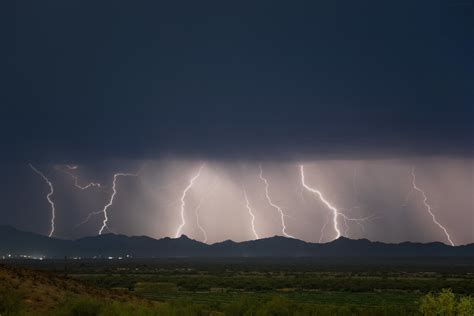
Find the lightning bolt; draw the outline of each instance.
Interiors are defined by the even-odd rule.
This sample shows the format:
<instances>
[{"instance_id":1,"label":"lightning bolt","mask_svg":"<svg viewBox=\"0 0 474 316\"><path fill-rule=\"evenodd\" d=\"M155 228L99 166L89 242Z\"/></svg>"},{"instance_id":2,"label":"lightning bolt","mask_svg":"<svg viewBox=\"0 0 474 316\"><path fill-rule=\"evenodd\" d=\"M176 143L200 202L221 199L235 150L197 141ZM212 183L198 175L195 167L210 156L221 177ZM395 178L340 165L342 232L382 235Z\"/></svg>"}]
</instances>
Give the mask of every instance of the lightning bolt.
<instances>
[{"instance_id":1,"label":"lightning bolt","mask_svg":"<svg viewBox=\"0 0 474 316\"><path fill-rule=\"evenodd\" d=\"M374 214L367 217L361 218L353 218L348 216L329 203L324 197L322 193L318 190L311 187L307 185L305 181L304 166L300 165L301 182L304 188L314 194L318 196L321 201L326 205L326 207L332 211L333 219L333 226L336 233L335 239L340 238L341 234L339 227L338 217L340 216L343 218L346 228L345 234L347 234L349 227L347 224L347 221L352 221L356 223L363 228L362 222L369 220L374 218ZM320 241L322 240L322 235L325 227L327 224L326 222L321 230L321 234Z\"/></svg>"},{"instance_id":2,"label":"lightning bolt","mask_svg":"<svg viewBox=\"0 0 474 316\"><path fill-rule=\"evenodd\" d=\"M320 234L319 243L322 243L323 238L324 234L324 232L329 222L329 217L330 213L328 213L326 217L326 220L324 224L321 229Z\"/></svg>"},{"instance_id":3,"label":"lightning bolt","mask_svg":"<svg viewBox=\"0 0 474 316\"><path fill-rule=\"evenodd\" d=\"M286 233L285 216L286 216L283 211L281 207L273 203L270 197L269 192L269 184L267 180L263 175L263 170L261 164L259 166L260 171L259 176L261 180L265 183L265 193L268 203L273 207L280 213L282 229L282 233L283 233L285 237L294 238L294 237Z\"/></svg>"},{"instance_id":4,"label":"lightning bolt","mask_svg":"<svg viewBox=\"0 0 474 316\"><path fill-rule=\"evenodd\" d=\"M104 206L103 210L98 212L99 214L102 213L104 214L104 217L102 225L98 233L100 236L105 228L109 229L108 228L107 226L108 218L108 214L107 212L108 208L112 206L116 195L117 194L117 190L116 185L117 187L117 181L119 177L129 177L133 176L134 177L138 176L138 173L133 174L131 173L116 173L113 178L112 193L109 202ZM95 213L91 213L88 217L90 217L90 216Z\"/></svg>"},{"instance_id":5,"label":"lightning bolt","mask_svg":"<svg viewBox=\"0 0 474 316\"><path fill-rule=\"evenodd\" d=\"M74 170L78 169L78 166L72 165L74 166L68 165L66 165L66 166L68 170L61 169L61 171L67 174L74 179L74 186L79 189L84 190L88 189L92 187L96 187L100 188L104 187L99 183L91 182L83 186L82 187L79 183L79 177L76 175L75 175L70 171L69 170Z\"/></svg>"},{"instance_id":6,"label":"lightning bolt","mask_svg":"<svg viewBox=\"0 0 474 316\"><path fill-rule=\"evenodd\" d=\"M433 212L432 213L432 208L428 203L428 199L424 191L416 185L416 183L415 168L413 167L411 172L412 176L412 181L413 189L421 193L421 194L423 198L423 203L426 208L427 212L431 215L433 221L444 233L451 246L455 245L452 240L450 235L445 227L438 222Z\"/></svg>"},{"instance_id":7,"label":"lightning bolt","mask_svg":"<svg viewBox=\"0 0 474 316\"><path fill-rule=\"evenodd\" d=\"M185 200L187 192L191 189L193 185L195 180L200 176L201 172L204 167L204 164L202 164L199 169L196 175L195 175L190 179L189 183L184 190L181 197L181 208L180 212L181 216L181 224L178 226L175 237L176 238L180 237L182 228L183 228L186 223L185 218Z\"/></svg>"},{"instance_id":8,"label":"lightning bolt","mask_svg":"<svg viewBox=\"0 0 474 316\"><path fill-rule=\"evenodd\" d=\"M318 195L319 199L333 212L333 226L336 233L336 239L340 237L341 233L338 227L338 216L340 213L337 208L336 208L327 201L319 190L310 187L305 183L304 166L300 164L301 181L304 188L313 193L317 195Z\"/></svg>"},{"instance_id":9,"label":"lightning bolt","mask_svg":"<svg viewBox=\"0 0 474 316\"><path fill-rule=\"evenodd\" d=\"M208 238L206 230L203 227L200 223L199 214L198 210L199 210L205 199L204 197L203 199L201 199L199 203L195 209L196 223L199 229L200 229L204 236L203 242L206 243Z\"/></svg>"},{"instance_id":10,"label":"lightning bolt","mask_svg":"<svg viewBox=\"0 0 474 316\"><path fill-rule=\"evenodd\" d=\"M200 219L199 212L198 212L202 205L209 197L215 190L216 186L216 178L214 177L212 184L212 188L209 190L205 196L201 198L199 202L194 211L196 218L196 223L199 229L200 229L204 236L204 238L203 242L206 243L208 238L206 230L203 227L200 222Z\"/></svg>"},{"instance_id":11,"label":"lightning bolt","mask_svg":"<svg viewBox=\"0 0 474 316\"><path fill-rule=\"evenodd\" d=\"M243 190L246 203L246 207L251 217L251 226L255 239L259 239L259 236L256 231L255 226L255 217L252 210L247 194L245 189Z\"/></svg>"},{"instance_id":12,"label":"lightning bolt","mask_svg":"<svg viewBox=\"0 0 474 316\"><path fill-rule=\"evenodd\" d=\"M50 191L46 196L47 199L51 207L51 229L48 236L52 237L53 234L55 229L55 205L51 197L54 193L54 188L51 182L42 172L37 169L30 163L29 165L32 170L36 173L41 176L48 185L50 189Z\"/></svg>"},{"instance_id":13,"label":"lightning bolt","mask_svg":"<svg viewBox=\"0 0 474 316\"><path fill-rule=\"evenodd\" d=\"M98 215L103 213L102 209L101 211L92 212L88 214L86 218L81 222L79 224L75 225L74 229L76 229L82 225L87 223L92 217L93 216Z\"/></svg>"}]
</instances>

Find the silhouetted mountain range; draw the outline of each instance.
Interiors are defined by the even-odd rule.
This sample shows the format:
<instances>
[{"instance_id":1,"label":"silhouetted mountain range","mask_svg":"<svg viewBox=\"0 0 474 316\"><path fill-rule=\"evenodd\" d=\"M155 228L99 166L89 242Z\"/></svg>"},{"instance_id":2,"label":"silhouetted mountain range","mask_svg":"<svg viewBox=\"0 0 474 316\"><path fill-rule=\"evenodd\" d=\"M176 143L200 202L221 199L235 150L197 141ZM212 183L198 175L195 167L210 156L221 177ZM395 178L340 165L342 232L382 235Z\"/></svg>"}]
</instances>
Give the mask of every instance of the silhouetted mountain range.
<instances>
[{"instance_id":1,"label":"silhouetted mountain range","mask_svg":"<svg viewBox=\"0 0 474 316\"><path fill-rule=\"evenodd\" d=\"M48 237L33 233L21 231L9 226L0 226L0 256L11 255L16 256L20 255L43 256L48 258L79 257L85 258L100 257L124 257L128 255L137 258L220 257L309 257L313 258L326 257L474 257L474 244L451 247L440 242L422 243L405 242L397 244L390 244L379 242L372 242L366 239L354 240L342 237L334 241L322 244L305 242L300 240L278 236L256 240L237 242L229 240L210 245L190 239L184 235L179 238L169 238L155 239L144 236L131 236L108 234L82 238L75 240L66 240Z\"/></svg>"}]
</instances>

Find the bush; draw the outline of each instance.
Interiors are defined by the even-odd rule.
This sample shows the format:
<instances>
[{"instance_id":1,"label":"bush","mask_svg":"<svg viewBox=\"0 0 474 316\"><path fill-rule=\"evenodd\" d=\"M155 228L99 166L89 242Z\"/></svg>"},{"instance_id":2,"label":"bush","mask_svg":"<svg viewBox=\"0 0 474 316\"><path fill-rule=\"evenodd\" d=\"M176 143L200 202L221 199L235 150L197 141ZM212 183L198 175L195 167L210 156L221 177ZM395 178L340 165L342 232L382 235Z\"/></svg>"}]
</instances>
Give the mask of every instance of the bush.
<instances>
[{"instance_id":1,"label":"bush","mask_svg":"<svg viewBox=\"0 0 474 316\"><path fill-rule=\"evenodd\" d=\"M457 305L456 311L458 316L470 316L474 315L474 299L471 297L462 297Z\"/></svg>"},{"instance_id":2,"label":"bush","mask_svg":"<svg viewBox=\"0 0 474 316\"><path fill-rule=\"evenodd\" d=\"M470 316L474 315L474 303L472 297L462 297L457 301L455 296L450 289L443 289L438 295L434 295L430 293L424 296L420 301L420 306L419 310L422 315L429 316L456 316Z\"/></svg>"},{"instance_id":3,"label":"bush","mask_svg":"<svg viewBox=\"0 0 474 316\"><path fill-rule=\"evenodd\" d=\"M8 316L21 315L22 313L22 308L21 295L14 291L8 290L0 290L0 315L4 316Z\"/></svg>"},{"instance_id":4,"label":"bush","mask_svg":"<svg viewBox=\"0 0 474 316\"><path fill-rule=\"evenodd\" d=\"M83 297L79 298L66 300L63 304L61 304L56 313L56 315L61 316L96 316L100 315L104 307L104 304L95 299Z\"/></svg>"}]
</instances>

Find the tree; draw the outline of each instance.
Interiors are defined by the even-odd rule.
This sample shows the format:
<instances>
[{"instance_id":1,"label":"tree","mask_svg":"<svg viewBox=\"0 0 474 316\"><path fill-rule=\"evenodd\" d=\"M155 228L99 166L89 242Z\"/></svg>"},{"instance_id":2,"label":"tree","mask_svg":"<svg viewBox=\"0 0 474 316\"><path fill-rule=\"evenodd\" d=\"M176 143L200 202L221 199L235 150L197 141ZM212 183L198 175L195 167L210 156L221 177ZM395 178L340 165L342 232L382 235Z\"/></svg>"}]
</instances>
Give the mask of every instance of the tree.
<instances>
[{"instance_id":1,"label":"tree","mask_svg":"<svg viewBox=\"0 0 474 316\"><path fill-rule=\"evenodd\" d=\"M458 316L470 316L474 315L474 301L472 297L468 296L469 297L462 297L457 305L456 311Z\"/></svg>"},{"instance_id":2,"label":"tree","mask_svg":"<svg viewBox=\"0 0 474 316\"><path fill-rule=\"evenodd\" d=\"M436 298L430 293L421 298L420 307L420 311L422 315L429 316L433 316L437 315L438 305Z\"/></svg>"},{"instance_id":3,"label":"tree","mask_svg":"<svg viewBox=\"0 0 474 316\"><path fill-rule=\"evenodd\" d=\"M456 299L454 295L451 290L452 289L442 289L441 293L439 294L437 298L438 306L438 314L444 316L453 316L455 315L456 305Z\"/></svg>"}]
</instances>

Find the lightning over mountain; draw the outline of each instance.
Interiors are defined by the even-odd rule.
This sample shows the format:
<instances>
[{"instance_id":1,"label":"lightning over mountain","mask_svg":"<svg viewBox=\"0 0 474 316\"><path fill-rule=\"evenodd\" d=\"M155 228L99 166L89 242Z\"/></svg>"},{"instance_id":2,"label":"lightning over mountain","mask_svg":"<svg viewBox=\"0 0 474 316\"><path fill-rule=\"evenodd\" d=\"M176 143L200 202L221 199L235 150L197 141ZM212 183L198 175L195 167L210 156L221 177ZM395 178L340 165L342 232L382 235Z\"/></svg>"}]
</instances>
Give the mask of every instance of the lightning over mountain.
<instances>
[{"instance_id":1,"label":"lightning over mountain","mask_svg":"<svg viewBox=\"0 0 474 316\"><path fill-rule=\"evenodd\" d=\"M41 176L48 185L50 189L49 193L46 196L47 199L51 207L51 227L50 231L48 235L50 237L52 237L55 229L55 205L52 199L51 198L54 193L54 188L51 181L40 171L37 169L30 163L29 165L32 170L36 173Z\"/></svg>"},{"instance_id":2,"label":"lightning over mountain","mask_svg":"<svg viewBox=\"0 0 474 316\"><path fill-rule=\"evenodd\" d=\"M290 238L295 238L287 233L286 232L285 215L281 207L273 203L273 202L269 194L269 185L268 181L263 175L263 170L261 164L259 166L260 171L259 175L260 179L264 182L265 186L265 192L266 198L269 204L279 212L281 219L282 231L283 235Z\"/></svg>"},{"instance_id":3,"label":"lightning over mountain","mask_svg":"<svg viewBox=\"0 0 474 316\"><path fill-rule=\"evenodd\" d=\"M326 207L332 211L332 219L334 231L336 232L335 240L341 236L341 232L339 226L339 216L343 218L346 228L345 234L347 237L347 234L349 227L346 222L349 221L356 222L360 227L363 222L374 218L374 214L367 217L359 218L353 218L348 216L339 210L325 199L322 193L318 190L309 186L305 181L304 166L300 164L300 170L301 180L302 186L310 192L318 196L321 202L323 202L326 206ZM321 230L321 234L320 241L322 240L323 232L325 227L327 224L326 222Z\"/></svg>"},{"instance_id":4,"label":"lightning over mountain","mask_svg":"<svg viewBox=\"0 0 474 316\"><path fill-rule=\"evenodd\" d=\"M423 203L427 211L432 218L433 223L435 223L444 233L451 246L455 245L451 238L451 237L446 228L438 222L433 212L432 211L432 207L428 204L428 199L424 191L416 185L416 183L415 168L413 167L411 172L412 176L412 181L413 189L421 193L421 194L423 198Z\"/></svg>"},{"instance_id":5,"label":"lightning over mountain","mask_svg":"<svg viewBox=\"0 0 474 316\"><path fill-rule=\"evenodd\" d=\"M321 228L320 234L319 243L323 243L322 242L324 236L324 232L329 222L329 217L330 213L328 213L326 217L326 220L324 224Z\"/></svg>"},{"instance_id":6,"label":"lightning over mountain","mask_svg":"<svg viewBox=\"0 0 474 316\"><path fill-rule=\"evenodd\" d=\"M246 207L251 217L251 226L255 239L259 239L259 236L256 231L255 226L255 217L252 210L247 194L245 189L243 190L246 203Z\"/></svg>"},{"instance_id":7,"label":"lightning over mountain","mask_svg":"<svg viewBox=\"0 0 474 316\"><path fill-rule=\"evenodd\" d=\"M175 238L176 238L180 237L182 228L184 227L186 223L185 218L185 200L187 192L191 189L193 185L195 180L199 177L205 165L203 164L202 164L199 169L197 173L190 179L189 183L183 191L181 198L181 207L180 212L181 218L181 222L177 229L175 236Z\"/></svg>"},{"instance_id":8,"label":"lightning over mountain","mask_svg":"<svg viewBox=\"0 0 474 316\"><path fill-rule=\"evenodd\" d=\"M109 201L105 206L99 213L103 213L104 217L102 225L98 233L100 235L102 234L104 229L107 228L108 217L108 213L107 212L108 208L112 206L116 195L117 193L117 189L116 187L117 183L117 179L120 177L129 177L133 176L134 177L138 176L138 173L134 174L130 173L115 173L113 179L113 183L112 187L113 193L112 193Z\"/></svg>"},{"instance_id":9,"label":"lightning over mountain","mask_svg":"<svg viewBox=\"0 0 474 316\"><path fill-rule=\"evenodd\" d=\"M199 203L195 209L196 223L197 226L203 234L204 237L203 242L206 243L208 238L206 230L203 227L200 222L199 212L198 212L205 199L204 197L203 199L201 199Z\"/></svg>"},{"instance_id":10,"label":"lightning over mountain","mask_svg":"<svg viewBox=\"0 0 474 316\"><path fill-rule=\"evenodd\" d=\"M304 188L313 193L317 195L322 202L332 211L333 215L333 226L336 233L336 235L335 239L339 238L341 235L341 233L338 226L338 216L340 212L323 197L322 193L318 190L308 186L305 181L304 169L304 165L300 165L301 182Z\"/></svg>"}]
</instances>

